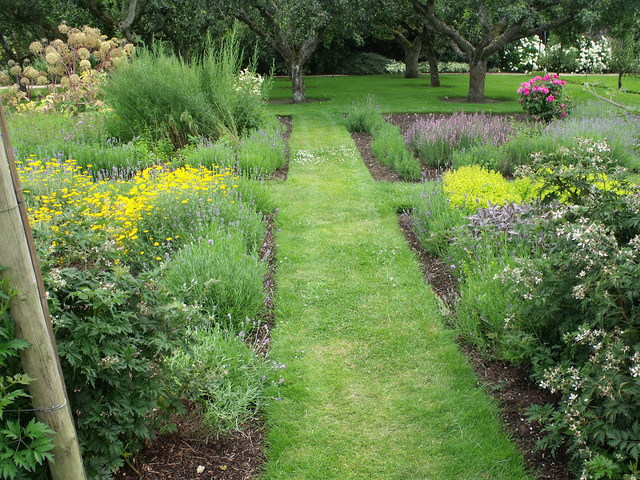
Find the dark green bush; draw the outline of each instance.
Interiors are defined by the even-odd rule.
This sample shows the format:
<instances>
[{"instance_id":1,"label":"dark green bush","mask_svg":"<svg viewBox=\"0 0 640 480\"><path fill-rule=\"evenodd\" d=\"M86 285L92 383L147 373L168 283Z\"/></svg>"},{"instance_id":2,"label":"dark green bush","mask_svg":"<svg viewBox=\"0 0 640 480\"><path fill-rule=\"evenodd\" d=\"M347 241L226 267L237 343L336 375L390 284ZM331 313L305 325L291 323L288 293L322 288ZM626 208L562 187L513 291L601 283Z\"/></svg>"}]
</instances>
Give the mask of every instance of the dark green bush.
<instances>
[{"instance_id":1,"label":"dark green bush","mask_svg":"<svg viewBox=\"0 0 640 480\"><path fill-rule=\"evenodd\" d=\"M120 263L118 252L108 243L103 243L90 234L90 226L78 221L65 226L67 243L56 242L45 252L41 252L44 282L50 297L49 306L60 359L87 473L90 479L107 478L148 439L153 439L166 406L171 402L166 392L167 372L165 365L166 356L171 354L184 330L180 308L166 305L167 293L159 291L151 274L132 275L127 267ZM34 229L38 245L50 245L38 240L39 230Z\"/></svg>"},{"instance_id":2,"label":"dark green bush","mask_svg":"<svg viewBox=\"0 0 640 480\"><path fill-rule=\"evenodd\" d=\"M377 75L386 73L386 66L392 61L389 59L379 54L368 52L363 53L359 53L349 58L339 69L338 73L349 75Z\"/></svg>"},{"instance_id":3,"label":"dark green bush","mask_svg":"<svg viewBox=\"0 0 640 480\"><path fill-rule=\"evenodd\" d=\"M14 324L8 313L8 305L11 298L15 293L8 288L8 280L0 279L0 367L3 373L0 379L0 478L24 480L44 477L46 473L45 462L52 459L53 442L51 436L56 433L49 429L46 424L36 421L32 408L30 397L26 389L32 380L21 371L19 351L28 347L28 342L15 338Z\"/></svg>"}]
</instances>

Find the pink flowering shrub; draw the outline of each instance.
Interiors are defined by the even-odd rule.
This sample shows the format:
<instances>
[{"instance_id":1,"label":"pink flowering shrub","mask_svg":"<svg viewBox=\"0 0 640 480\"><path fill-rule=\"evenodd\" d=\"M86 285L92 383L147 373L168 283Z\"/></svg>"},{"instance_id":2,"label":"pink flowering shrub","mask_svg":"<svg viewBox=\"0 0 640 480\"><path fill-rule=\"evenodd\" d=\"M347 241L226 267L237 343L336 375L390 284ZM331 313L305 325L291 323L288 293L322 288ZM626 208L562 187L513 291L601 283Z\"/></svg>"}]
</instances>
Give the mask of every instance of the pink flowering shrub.
<instances>
[{"instance_id":1,"label":"pink flowering shrub","mask_svg":"<svg viewBox=\"0 0 640 480\"><path fill-rule=\"evenodd\" d=\"M558 75L552 75L548 74L543 77L537 76L522 84L517 91L520 96L520 102L528 115L539 120L548 121L557 118L564 118L567 114L567 106L569 99L563 91L563 88L566 82L558 78Z\"/></svg>"}]
</instances>

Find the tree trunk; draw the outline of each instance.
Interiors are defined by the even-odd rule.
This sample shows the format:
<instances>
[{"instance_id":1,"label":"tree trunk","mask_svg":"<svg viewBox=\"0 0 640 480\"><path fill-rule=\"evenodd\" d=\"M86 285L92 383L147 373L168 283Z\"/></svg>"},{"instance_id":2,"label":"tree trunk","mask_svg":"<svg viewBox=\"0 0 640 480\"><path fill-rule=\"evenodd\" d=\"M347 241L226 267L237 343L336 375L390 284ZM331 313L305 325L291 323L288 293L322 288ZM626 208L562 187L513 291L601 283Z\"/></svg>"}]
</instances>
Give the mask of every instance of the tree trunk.
<instances>
[{"instance_id":1,"label":"tree trunk","mask_svg":"<svg viewBox=\"0 0 640 480\"><path fill-rule=\"evenodd\" d=\"M483 103L485 100L485 84L487 69L487 60L480 60L472 59L470 63L470 73L469 88L467 102L472 103Z\"/></svg>"},{"instance_id":2,"label":"tree trunk","mask_svg":"<svg viewBox=\"0 0 640 480\"><path fill-rule=\"evenodd\" d=\"M405 63L406 67L405 74L405 78L418 78L419 76L418 64L422 45L422 39L418 36L412 43L407 45L405 49Z\"/></svg>"},{"instance_id":3,"label":"tree trunk","mask_svg":"<svg viewBox=\"0 0 640 480\"><path fill-rule=\"evenodd\" d=\"M302 70L302 64L295 62L297 63L291 63L289 69L289 73L292 83L292 88L293 100L294 104L305 103L307 102L303 75Z\"/></svg>"},{"instance_id":4,"label":"tree trunk","mask_svg":"<svg viewBox=\"0 0 640 480\"><path fill-rule=\"evenodd\" d=\"M429 65L430 79L430 87L440 87L439 73L436 55L434 45L434 38L432 33L426 24L423 30L423 36L425 49L425 53Z\"/></svg>"},{"instance_id":5,"label":"tree trunk","mask_svg":"<svg viewBox=\"0 0 640 480\"><path fill-rule=\"evenodd\" d=\"M623 75L624 74L620 73L618 75L618 89L619 91L622 87L622 79Z\"/></svg>"},{"instance_id":6,"label":"tree trunk","mask_svg":"<svg viewBox=\"0 0 640 480\"><path fill-rule=\"evenodd\" d=\"M35 380L28 387L36 413L36 418L57 433L54 437L53 461L49 462L51 477L55 480L86 480L79 446L49 319L46 299L25 206L14 163L10 166L9 155L13 155L9 141L3 109L0 103L0 120L3 142L0 146L0 224L2 257L0 264L8 268L0 272L0 277L8 279L12 288L19 292L9 303L10 316L14 322L16 337L25 340L31 345L20 353L24 373Z\"/></svg>"}]
</instances>

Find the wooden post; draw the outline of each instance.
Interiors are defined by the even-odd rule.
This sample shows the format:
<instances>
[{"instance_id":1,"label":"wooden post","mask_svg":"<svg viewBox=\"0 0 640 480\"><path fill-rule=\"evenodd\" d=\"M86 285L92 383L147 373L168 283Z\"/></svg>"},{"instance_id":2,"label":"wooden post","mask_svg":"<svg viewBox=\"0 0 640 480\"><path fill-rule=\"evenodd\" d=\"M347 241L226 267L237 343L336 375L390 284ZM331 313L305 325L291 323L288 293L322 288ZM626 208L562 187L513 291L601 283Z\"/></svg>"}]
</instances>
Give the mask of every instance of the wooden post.
<instances>
[{"instance_id":1,"label":"wooden post","mask_svg":"<svg viewBox=\"0 0 640 480\"><path fill-rule=\"evenodd\" d=\"M0 100L0 124L3 143L0 149L0 265L8 268L0 271L0 277L8 279L11 287L18 292L9 305L9 313L15 324L16 336L29 342L30 346L21 352L23 371L35 380L28 386L38 420L46 424L57 433L53 439L55 446L53 450L54 460L48 464L53 480L86 480L85 472L51 326L46 297L34 244L8 133L3 107Z\"/></svg>"}]
</instances>

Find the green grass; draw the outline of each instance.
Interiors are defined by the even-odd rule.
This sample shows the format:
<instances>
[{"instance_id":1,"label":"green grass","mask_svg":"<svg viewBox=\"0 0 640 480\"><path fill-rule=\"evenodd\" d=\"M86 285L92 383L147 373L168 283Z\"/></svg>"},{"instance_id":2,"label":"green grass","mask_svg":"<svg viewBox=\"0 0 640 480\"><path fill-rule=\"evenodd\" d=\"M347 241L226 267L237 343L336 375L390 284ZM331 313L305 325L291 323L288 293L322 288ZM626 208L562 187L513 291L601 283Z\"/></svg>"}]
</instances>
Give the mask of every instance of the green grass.
<instances>
[{"instance_id":1,"label":"green grass","mask_svg":"<svg viewBox=\"0 0 640 480\"><path fill-rule=\"evenodd\" d=\"M406 184L376 184L368 173L338 115L319 113L295 115L291 149L296 156L291 160L288 181L272 186L279 204L276 321L278 326L273 332L271 356L286 364L285 382L278 392L282 399L267 406L267 461L265 477L271 479L447 479L474 478L527 479L520 456L499 425L498 411L488 396L476 387L476 379L440 315L436 299L425 285L418 264L397 226L396 210L409 203L419 187Z\"/></svg>"},{"instance_id":2,"label":"green grass","mask_svg":"<svg viewBox=\"0 0 640 480\"><path fill-rule=\"evenodd\" d=\"M534 75L506 74L487 74L485 91L486 97L495 103L473 104L452 101L452 99L463 99L467 97L469 78L468 74L441 74L441 87L436 88L429 87L429 75L424 75L416 79L407 79L399 75L353 76L320 77L312 76L305 77L307 97L311 99L326 99L328 100L305 104L293 105L280 103L291 99L291 82L285 78L275 78L270 95L272 102L269 106L269 111L279 115L288 115L301 112L344 112L352 102L361 101L368 95L374 95L380 104L391 113L416 112L436 112L447 113L464 111L468 113L479 111L498 113L521 113L522 109L518 101L517 89L522 82L530 79ZM582 102L594 97L581 85L567 84L567 90L574 102ZM613 75L589 75L588 82L598 81L603 84L612 87L616 85L617 77ZM623 84L630 91L640 91L640 78L625 77ZM636 105L640 104L640 95L625 93L620 95L619 101ZM566 75L560 77L582 82L585 75ZM597 91L602 95L606 95L606 89L598 87Z\"/></svg>"}]
</instances>

